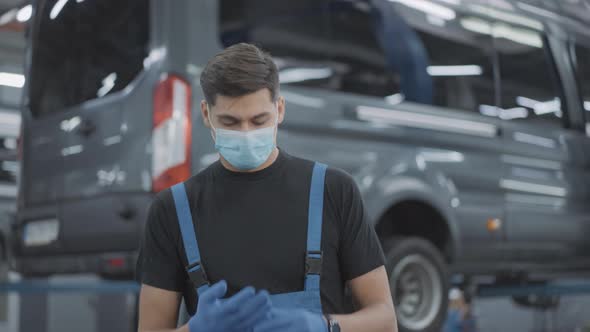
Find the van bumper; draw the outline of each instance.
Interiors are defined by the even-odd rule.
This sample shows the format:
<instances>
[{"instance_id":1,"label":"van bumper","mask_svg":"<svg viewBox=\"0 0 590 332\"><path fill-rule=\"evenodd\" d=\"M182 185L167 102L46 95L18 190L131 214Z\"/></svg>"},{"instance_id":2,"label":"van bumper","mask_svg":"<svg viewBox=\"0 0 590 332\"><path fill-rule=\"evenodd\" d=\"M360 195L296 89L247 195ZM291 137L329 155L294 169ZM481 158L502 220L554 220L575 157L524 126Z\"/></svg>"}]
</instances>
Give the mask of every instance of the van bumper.
<instances>
[{"instance_id":1,"label":"van bumper","mask_svg":"<svg viewBox=\"0 0 590 332\"><path fill-rule=\"evenodd\" d=\"M11 261L12 268L25 276L45 276L57 274L99 274L104 276L125 277L133 276L137 255L143 235L149 207L153 199L153 194L146 192L104 194L99 196L68 200L42 206L29 206L19 209L13 226L11 239L12 257ZM49 228L37 227L35 232L26 232L32 224L43 224L58 225ZM48 238L38 237L40 232L53 234ZM31 234L38 236L31 239Z\"/></svg>"},{"instance_id":2,"label":"van bumper","mask_svg":"<svg viewBox=\"0 0 590 332\"><path fill-rule=\"evenodd\" d=\"M18 257L14 257L11 263L13 269L25 277L45 277L56 274L97 274L109 278L114 278L118 279L122 278L129 279L134 278L135 274L135 268L138 255L137 251L129 252L104 253L76 255L50 256Z\"/></svg>"}]
</instances>

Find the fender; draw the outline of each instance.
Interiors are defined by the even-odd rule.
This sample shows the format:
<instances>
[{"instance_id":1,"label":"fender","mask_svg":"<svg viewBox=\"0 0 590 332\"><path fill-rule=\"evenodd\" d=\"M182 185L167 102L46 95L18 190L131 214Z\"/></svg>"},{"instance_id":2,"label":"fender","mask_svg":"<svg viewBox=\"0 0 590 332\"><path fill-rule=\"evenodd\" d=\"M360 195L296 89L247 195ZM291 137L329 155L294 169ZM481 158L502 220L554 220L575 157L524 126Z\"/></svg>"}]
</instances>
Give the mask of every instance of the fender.
<instances>
[{"instance_id":1,"label":"fender","mask_svg":"<svg viewBox=\"0 0 590 332\"><path fill-rule=\"evenodd\" d=\"M380 178L369 195L371 199L366 201L370 217L376 225L390 208L404 201L412 200L422 202L434 208L445 220L450 233L451 257L452 259L456 258L461 249L460 238L460 232L457 221L456 216L450 203L455 195L446 187L441 185L441 177L445 177L440 173L435 174L422 172L416 174L404 173L406 174L388 175ZM431 181L432 176L440 181Z\"/></svg>"}]
</instances>

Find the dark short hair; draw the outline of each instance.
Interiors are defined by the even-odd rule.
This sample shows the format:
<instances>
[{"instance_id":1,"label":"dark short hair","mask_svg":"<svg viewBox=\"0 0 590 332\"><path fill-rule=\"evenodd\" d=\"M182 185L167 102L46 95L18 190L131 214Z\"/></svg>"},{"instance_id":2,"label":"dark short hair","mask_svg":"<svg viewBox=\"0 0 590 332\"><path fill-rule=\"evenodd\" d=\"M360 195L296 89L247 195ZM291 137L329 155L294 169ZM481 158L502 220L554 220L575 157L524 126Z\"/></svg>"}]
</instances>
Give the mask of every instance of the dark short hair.
<instances>
[{"instance_id":1,"label":"dark short hair","mask_svg":"<svg viewBox=\"0 0 590 332\"><path fill-rule=\"evenodd\" d=\"M278 96L279 84L278 69L269 53L263 51L254 45L245 43L240 43L229 47L212 58L207 64L201 74L200 81L205 98L208 104L214 106L218 95L230 97L237 97L253 93L266 87L270 92L272 101L275 102Z\"/></svg>"}]
</instances>

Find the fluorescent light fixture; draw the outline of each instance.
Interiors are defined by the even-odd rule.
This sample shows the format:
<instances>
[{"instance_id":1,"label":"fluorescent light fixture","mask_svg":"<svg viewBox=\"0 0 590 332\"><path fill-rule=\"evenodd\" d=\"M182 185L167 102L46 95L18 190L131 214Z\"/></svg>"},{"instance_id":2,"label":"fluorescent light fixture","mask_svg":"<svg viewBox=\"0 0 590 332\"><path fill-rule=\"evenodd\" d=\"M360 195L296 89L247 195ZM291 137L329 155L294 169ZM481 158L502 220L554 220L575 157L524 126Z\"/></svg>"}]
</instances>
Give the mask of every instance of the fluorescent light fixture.
<instances>
[{"instance_id":1,"label":"fluorescent light fixture","mask_svg":"<svg viewBox=\"0 0 590 332\"><path fill-rule=\"evenodd\" d=\"M461 0L441 0L439 1L445 2L452 5L459 5L461 4Z\"/></svg>"},{"instance_id":2,"label":"fluorescent light fixture","mask_svg":"<svg viewBox=\"0 0 590 332\"><path fill-rule=\"evenodd\" d=\"M148 55L143 61L143 64L144 68L148 68L153 64L160 61L166 57L167 53L167 49L164 47L158 47L151 50ZM200 70L194 74L200 74Z\"/></svg>"},{"instance_id":3,"label":"fluorescent light fixture","mask_svg":"<svg viewBox=\"0 0 590 332\"><path fill-rule=\"evenodd\" d=\"M521 106L530 108L534 110L535 114L540 115L551 113L561 113L561 102L559 98L555 98L552 100L544 102L539 101L526 97L518 96L516 99L516 103Z\"/></svg>"},{"instance_id":4,"label":"fluorescent light fixture","mask_svg":"<svg viewBox=\"0 0 590 332\"><path fill-rule=\"evenodd\" d=\"M17 9L13 9L6 12L0 16L0 25L4 25L9 23L13 21L16 17L18 12Z\"/></svg>"},{"instance_id":5,"label":"fluorescent light fixture","mask_svg":"<svg viewBox=\"0 0 590 332\"><path fill-rule=\"evenodd\" d=\"M497 8L509 11L514 11L515 7L508 1L512 1L510 0L487 0L486 3L487 4L493 8Z\"/></svg>"},{"instance_id":6,"label":"fluorescent light fixture","mask_svg":"<svg viewBox=\"0 0 590 332\"><path fill-rule=\"evenodd\" d=\"M22 8L18 10L16 17L19 22L25 22L29 20L31 18L32 14L32 5L29 4Z\"/></svg>"},{"instance_id":7,"label":"fluorescent light fixture","mask_svg":"<svg viewBox=\"0 0 590 332\"><path fill-rule=\"evenodd\" d=\"M464 18L460 20L460 24L466 29L481 34L491 35L497 38L505 38L521 44L539 48L543 48L543 42L540 35L532 31L524 29L515 28L508 25L499 23L494 25L487 21L475 18Z\"/></svg>"},{"instance_id":8,"label":"fluorescent light fixture","mask_svg":"<svg viewBox=\"0 0 590 332\"><path fill-rule=\"evenodd\" d=\"M50 12L50 19L55 19L59 14L68 1L69 0L58 0L54 5Z\"/></svg>"},{"instance_id":9,"label":"fluorescent light fixture","mask_svg":"<svg viewBox=\"0 0 590 332\"><path fill-rule=\"evenodd\" d=\"M280 71L279 76L279 81L282 83L288 83L301 82L309 80L327 78L333 75L332 69L328 68L293 68L291 69L287 69Z\"/></svg>"},{"instance_id":10,"label":"fluorescent light fixture","mask_svg":"<svg viewBox=\"0 0 590 332\"><path fill-rule=\"evenodd\" d=\"M482 74L484 70L480 66L476 65L456 65L452 66L428 66L427 69L428 74L432 76L478 76Z\"/></svg>"},{"instance_id":11,"label":"fluorescent light fixture","mask_svg":"<svg viewBox=\"0 0 590 332\"><path fill-rule=\"evenodd\" d=\"M446 20L436 16L431 15L427 15L427 22L434 26L445 27L447 22Z\"/></svg>"},{"instance_id":12,"label":"fluorescent light fixture","mask_svg":"<svg viewBox=\"0 0 590 332\"><path fill-rule=\"evenodd\" d=\"M310 107L318 109L321 109L325 107L325 101L320 98L312 97L297 93L290 91L281 91L281 95L284 97L286 101L302 106L306 107Z\"/></svg>"},{"instance_id":13,"label":"fluorescent light fixture","mask_svg":"<svg viewBox=\"0 0 590 332\"><path fill-rule=\"evenodd\" d=\"M500 182L500 187L505 189L530 193L546 195L554 196L563 197L567 196L567 190L562 187L543 185L533 183L513 180L503 179Z\"/></svg>"},{"instance_id":14,"label":"fluorescent light fixture","mask_svg":"<svg viewBox=\"0 0 590 332\"><path fill-rule=\"evenodd\" d=\"M449 119L442 115L432 115L424 113L418 113L407 111L389 109L366 106L358 106L356 110L358 119L373 122L382 125L404 126L414 128L435 130L439 131L465 134L474 136L487 137L496 137L498 132L497 126L483 122L457 119Z\"/></svg>"},{"instance_id":15,"label":"fluorescent light fixture","mask_svg":"<svg viewBox=\"0 0 590 332\"><path fill-rule=\"evenodd\" d=\"M543 48L543 42L541 37L538 33L525 29L515 28L508 25L499 23L493 26L492 33L494 37L499 38L503 38L508 39L521 44L539 48Z\"/></svg>"},{"instance_id":16,"label":"fluorescent light fixture","mask_svg":"<svg viewBox=\"0 0 590 332\"><path fill-rule=\"evenodd\" d=\"M584 108L586 111L590 111L590 101L584 101Z\"/></svg>"},{"instance_id":17,"label":"fluorescent light fixture","mask_svg":"<svg viewBox=\"0 0 590 332\"><path fill-rule=\"evenodd\" d=\"M473 10L473 11L493 18L501 21L513 23L532 28L536 30L543 31L543 25L540 21L536 20L520 15L512 13L506 12L492 8L486 7L479 5L473 5L469 7Z\"/></svg>"},{"instance_id":18,"label":"fluorescent light fixture","mask_svg":"<svg viewBox=\"0 0 590 332\"><path fill-rule=\"evenodd\" d=\"M108 93L115 86L115 82L117 78L117 74L113 72L107 76L102 80L102 87L97 91L97 95L98 97L102 97Z\"/></svg>"},{"instance_id":19,"label":"fluorescent light fixture","mask_svg":"<svg viewBox=\"0 0 590 332\"><path fill-rule=\"evenodd\" d=\"M562 170L562 165L558 162L551 160L536 158L530 158L513 155L502 155L501 160L505 163L513 165L525 166L526 167L540 168L559 171Z\"/></svg>"},{"instance_id":20,"label":"fluorescent light fixture","mask_svg":"<svg viewBox=\"0 0 590 332\"><path fill-rule=\"evenodd\" d=\"M60 129L64 131L69 132L73 131L81 122L81 118L79 116L75 116L75 117L61 121L60 125Z\"/></svg>"},{"instance_id":21,"label":"fluorescent light fixture","mask_svg":"<svg viewBox=\"0 0 590 332\"><path fill-rule=\"evenodd\" d=\"M488 105L480 105L479 110L481 114L492 117L497 117L503 120L510 120L528 117L528 110L522 107L518 107L509 109L504 109L499 107Z\"/></svg>"},{"instance_id":22,"label":"fluorescent light fixture","mask_svg":"<svg viewBox=\"0 0 590 332\"><path fill-rule=\"evenodd\" d=\"M66 147L61 150L61 155L65 157L66 156L82 153L80 152L84 151L84 149L82 145L76 145L72 146Z\"/></svg>"},{"instance_id":23,"label":"fluorescent light fixture","mask_svg":"<svg viewBox=\"0 0 590 332\"><path fill-rule=\"evenodd\" d=\"M510 120L522 118L527 118L529 113L527 109L520 107L516 107L514 108L506 109L502 109L500 108L501 111L499 115L499 118L503 120Z\"/></svg>"},{"instance_id":24,"label":"fluorescent light fixture","mask_svg":"<svg viewBox=\"0 0 590 332\"><path fill-rule=\"evenodd\" d=\"M488 35L492 35L492 27L490 22L482 19L470 17L460 19L460 24L466 29L478 33Z\"/></svg>"},{"instance_id":25,"label":"fluorescent light fixture","mask_svg":"<svg viewBox=\"0 0 590 332\"><path fill-rule=\"evenodd\" d=\"M400 93L398 93L388 96L385 97L385 101L390 104L392 105L396 105L401 103L405 100L405 96L404 95Z\"/></svg>"},{"instance_id":26,"label":"fluorescent light fixture","mask_svg":"<svg viewBox=\"0 0 590 332\"><path fill-rule=\"evenodd\" d=\"M24 87L25 79L24 75L20 74L8 73L4 72L0 72L0 85L8 86L11 87L20 88Z\"/></svg>"},{"instance_id":27,"label":"fluorescent light fixture","mask_svg":"<svg viewBox=\"0 0 590 332\"><path fill-rule=\"evenodd\" d=\"M21 123L21 118L20 113L16 112L8 112L0 111L0 124L2 125L19 127Z\"/></svg>"},{"instance_id":28,"label":"fluorescent light fixture","mask_svg":"<svg viewBox=\"0 0 590 332\"><path fill-rule=\"evenodd\" d=\"M513 133L513 139L518 142L530 144L539 146L551 149L555 149L558 143L553 139L545 137L538 136L520 132Z\"/></svg>"},{"instance_id":29,"label":"fluorescent light fixture","mask_svg":"<svg viewBox=\"0 0 590 332\"><path fill-rule=\"evenodd\" d=\"M526 107L533 109L538 102L537 100L534 100L530 98L519 96L516 99L516 103L521 106Z\"/></svg>"},{"instance_id":30,"label":"fluorescent light fixture","mask_svg":"<svg viewBox=\"0 0 590 332\"><path fill-rule=\"evenodd\" d=\"M446 20L452 20L456 18L456 12L452 9L439 4L437 4L431 1L423 0L388 0L395 3L399 3L416 10L421 11L428 15L439 17Z\"/></svg>"},{"instance_id":31,"label":"fluorescent light fixture","mask_svg":"<svg viewBox=\"0 0 590 332\"><path fill-rule=\"evenodd\" d=\"M453 151L445 151L427 150L423 150L425 151L420 151L419 155L427 162L450 163L454 163L463 162L465 158L463 154L459 152Z\"/></svg>"}]
</instances>

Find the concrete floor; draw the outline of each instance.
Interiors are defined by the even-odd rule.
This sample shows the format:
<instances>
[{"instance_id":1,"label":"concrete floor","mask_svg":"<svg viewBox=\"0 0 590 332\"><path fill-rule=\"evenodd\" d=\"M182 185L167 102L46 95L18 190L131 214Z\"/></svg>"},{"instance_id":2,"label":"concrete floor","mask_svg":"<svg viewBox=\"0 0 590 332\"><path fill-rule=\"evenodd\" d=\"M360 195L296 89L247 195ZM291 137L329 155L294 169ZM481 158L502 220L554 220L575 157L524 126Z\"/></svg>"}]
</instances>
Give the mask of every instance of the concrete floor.
<instances>
[{"instance_id":1,"label":"concrete floor","mask_svg":"<svg viewBox=\"0 0 590 332\"><path fill-rule=\"evenodd\" d=\"M559 307L551 311L543 312L521 307L514 304L511 299L505 298L496 298L474 299L474 310L477 320L479 331L485 332L504 331L508 332L512 331L525 332L586 332L590 331L590 295L565 296L560 299Z\"/></svg>"},{"instance_id":2,"label":"concrete floor","mask_svg":"<svg viewBox=\"0 0 590 332\"><path fill-rule=\"evenodd\" d=\"M38 294L31 294L20 296L12 294L0 299L0 332L75 332L132 331L135 318L134 310L136 295L132 293L106 294L86 293L56 293L45 297ZM480 332L493 332L497 331L508 332L549 332L583 332L590 331L590 295L585 295L562 297L559 306L556 310L544 313L514 305L510 298L476 298L473 303L474 313L477 318L477 324ZM98 278L91 276L50 278L52 282L99 282ZM18 280L18 275L11 274L10 279L14 281ZM48 313L43 319L43 312Z\"/></svg>"}]
</instances>

